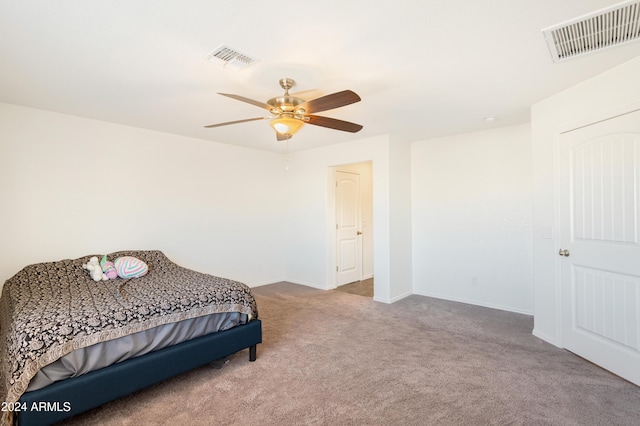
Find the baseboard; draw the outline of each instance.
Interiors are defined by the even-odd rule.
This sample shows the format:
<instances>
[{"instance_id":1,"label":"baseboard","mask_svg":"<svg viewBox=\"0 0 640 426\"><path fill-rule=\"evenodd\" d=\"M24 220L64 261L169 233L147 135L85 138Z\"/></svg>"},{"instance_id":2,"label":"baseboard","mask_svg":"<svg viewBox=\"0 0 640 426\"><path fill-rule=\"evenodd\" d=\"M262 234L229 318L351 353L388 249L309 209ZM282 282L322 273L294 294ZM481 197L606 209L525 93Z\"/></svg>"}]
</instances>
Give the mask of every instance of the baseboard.
<instances>
[{"instance_id":1,"label":"baseboard","mask_svg":"<svg viewBox=\"0 0 640 426\"><path fill-rule=\"evenodd\" d=\"M331 290L333 289L326 286L321 286L314 283L310 283L302 281L282 280L293 284L309 287L316 289L323 290Z\"/></svg>"},{"instance_id":2,"label":"baseboard","mask_svg":"<svg viewBox=\"0 0 640 426\"><path fill-rule=\"evenodd\" d=\"M255 283L250 284L249 287L251 288L260 287L266 285L275 284L273 283L283 282L287 280L281 279L283 280L279 280L273 281L273 280Z\"/></svg>"},{"instance_id":3,"label":"baseboard","mask_svg":"<svg viewBox=\"0 0 640 426\"><path fill-rule=\"evenodd\" d=\"M390 299L383 299L375 297L375 293L373 299L374 301L383 303L390 304L394 303L400 300L412 295L414 293L408 292Z\"/></svg>"},{"instance_id":4,"label":"baseboard","mask_svg":"<svg viewBox=\"0 0 640 426\"><path fill-rule=\"evenodd\" d=\"M556 339L549 335L545 333L540 332L534 328L533 332L532 333L535 337L539 338L542 340L559 348L563 348L556 341Z\"/></svg>"},{"instance_id":5,"label":"baseboard","mask_svg":"<svg viewBox=\"0 0 640 426\"><path fill-rule=\"evenodd\" d=\"M462 303L494 309L517 313L526 315L533 316L533 312L519 309L511 307L503 306L495 304L480 302L473 300L458 298L453 298L437 294L430 294L417 292L413 294L429 297L445 300Z\"/></svg>"}]
</instances>

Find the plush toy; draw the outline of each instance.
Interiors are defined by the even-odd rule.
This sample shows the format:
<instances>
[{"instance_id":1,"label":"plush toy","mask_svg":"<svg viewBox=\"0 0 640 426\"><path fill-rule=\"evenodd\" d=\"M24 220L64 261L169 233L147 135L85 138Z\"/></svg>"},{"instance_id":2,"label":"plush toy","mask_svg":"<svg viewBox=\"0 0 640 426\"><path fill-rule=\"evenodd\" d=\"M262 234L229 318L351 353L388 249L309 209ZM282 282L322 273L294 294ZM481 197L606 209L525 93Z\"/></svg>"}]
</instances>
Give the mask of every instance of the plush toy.
<instances>
[{"instance_id":1,"label":"plush toy","mask_svg":"<svg viewBox=\"0 0 640 426\"><path fill-rule=\"evenodd\" d=\"M148 265L141 260L131 256L124 256L118 258L114 261L114 265L118 275L121 278L138 278L144 275L148 272Z\"/></svg>"},{"instance_id":2,"label":"plush toy","mask_svg":"<svg viewBox=\"0 0 640 426\"><path fill-rule=\"evenodd\" d=\"M108 280L107 276L103 274L103 271L98 261L98 258L94 256L95 257L91 257L88 263L82 265L84 269L87 269L90 273L91 278L95 281Z\"/></svg>"},{"instance_id":3,"label":"plush toy","mask_svg":"<svg viewBox=\"0 0 640 426\"><path fill-rule=\"evenodd\" d=\"M107 260L107 256L105 255L101 258L100 264L101 268L104 274L107 278L108 279L114 279L118 278L118 274L114 266L114 263Z\"/></svg>"}]
</instances>

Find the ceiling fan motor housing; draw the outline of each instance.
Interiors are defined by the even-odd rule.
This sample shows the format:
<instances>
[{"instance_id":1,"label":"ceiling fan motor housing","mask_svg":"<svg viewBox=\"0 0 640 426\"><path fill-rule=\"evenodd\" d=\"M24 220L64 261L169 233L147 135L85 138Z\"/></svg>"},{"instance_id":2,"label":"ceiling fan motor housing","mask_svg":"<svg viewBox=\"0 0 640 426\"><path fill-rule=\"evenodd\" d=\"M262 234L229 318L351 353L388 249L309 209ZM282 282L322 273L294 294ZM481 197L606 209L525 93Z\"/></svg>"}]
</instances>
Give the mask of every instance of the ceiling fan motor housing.
<instances>
[{"instance_id":1,"label":"ceiling fan motor housing","mask_svg":"<svg viewBox=\"0 0 640 426\"><path fill-rule=\"evenodd\" d=\"M282 96L269 99L267 102L268 105L272 106L271 112L275 114L285 113L286 112L291 113L304 114L306 111L302 109L295 108L299 105L303 104L305 100L286 94Z\"/></svg>"}]
</instances>

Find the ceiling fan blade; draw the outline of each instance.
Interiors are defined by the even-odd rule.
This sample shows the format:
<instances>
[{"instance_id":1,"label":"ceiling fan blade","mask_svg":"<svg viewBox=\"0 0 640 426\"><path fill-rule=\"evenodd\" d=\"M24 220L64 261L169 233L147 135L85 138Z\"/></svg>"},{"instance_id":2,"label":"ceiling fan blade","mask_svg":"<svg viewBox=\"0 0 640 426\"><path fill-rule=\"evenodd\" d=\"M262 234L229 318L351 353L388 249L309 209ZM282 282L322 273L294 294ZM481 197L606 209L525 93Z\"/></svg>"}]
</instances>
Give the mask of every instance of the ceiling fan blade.
<instances>
[{"instance_id":1,"label":"ceiling fan blade","mask_svg":"<svg viewBox=\"0 0 640 426\"><path fill-rule=\"evenodd\" d=\"M215 124L204 126L206 128L211 128L223 126L240 123L252 121L263 120L269 118L267 117L255 117L257 118L252 118L233 121Z\"/></svg>"},{"instance_id":2,"label":"ceiling fan blade","mask_svg":"<svg viewBox=\"0 0 640 426\"><path fill-rule=\"evenodd\" d=\"M217 94L228 97L237 100L251 104L255 106L269 110L271 110L272 106L260 101L258 101L238 95L233 94L219 93Z\"/></svg>"},{"instance_id":3,"label":"ceiling fan blade","mask_svg":"<svg viewBox=\"0 0 640 426\"><path fill-rule=\"evenodd\" d=\"M305 109L307 113L315 113L337 108L360 101L361 99L357 94L350 90L347 90L338 92L315 99L308 101L300 106Z\"/></svg>"},{"instance_id":4,"label":"ceiling fan blade","mask_svg":"<svg viewBox=\"0 0 640 426\"><path fill-rule=\"evenodd\" d=\"M355 133L361 130L363 126L358 124L336 119L322 116L308 115L309 121L306 123L315 125L343 131Z\"/></svg>"}]
</instances>

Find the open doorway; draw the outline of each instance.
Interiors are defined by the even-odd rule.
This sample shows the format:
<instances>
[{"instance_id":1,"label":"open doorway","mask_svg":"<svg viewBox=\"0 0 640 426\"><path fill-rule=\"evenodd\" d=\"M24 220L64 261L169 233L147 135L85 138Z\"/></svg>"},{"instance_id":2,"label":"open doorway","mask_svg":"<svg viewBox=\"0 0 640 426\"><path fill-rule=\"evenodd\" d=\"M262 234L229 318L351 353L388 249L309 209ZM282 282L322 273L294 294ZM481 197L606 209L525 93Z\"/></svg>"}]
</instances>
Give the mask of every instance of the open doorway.
<instances>
[{"instance_id":1,"label":"open doorway","mask_svg":"<svg viewBox=\"0 0 640 426\"><path fill-rule=\"evenodd\" d=\"M366 297L373 298L374 295L373 278L372 276L371 278L358 281L340 286L338 286L336 290L347 293L354 294Z\"/></svg>"},{"instance_id":2,"label":"open doorway","mask_svg":"<svg viewBox=\"0 0 640 426\"><path fill-rule=\"evenodd\" d=\"M373 206L372 161L363 162L332 167L333 208L331 208L335 225L330 230L335 249L335 282L337 290L374 298L373 275Z\"/></svg>"}]
</instances>

